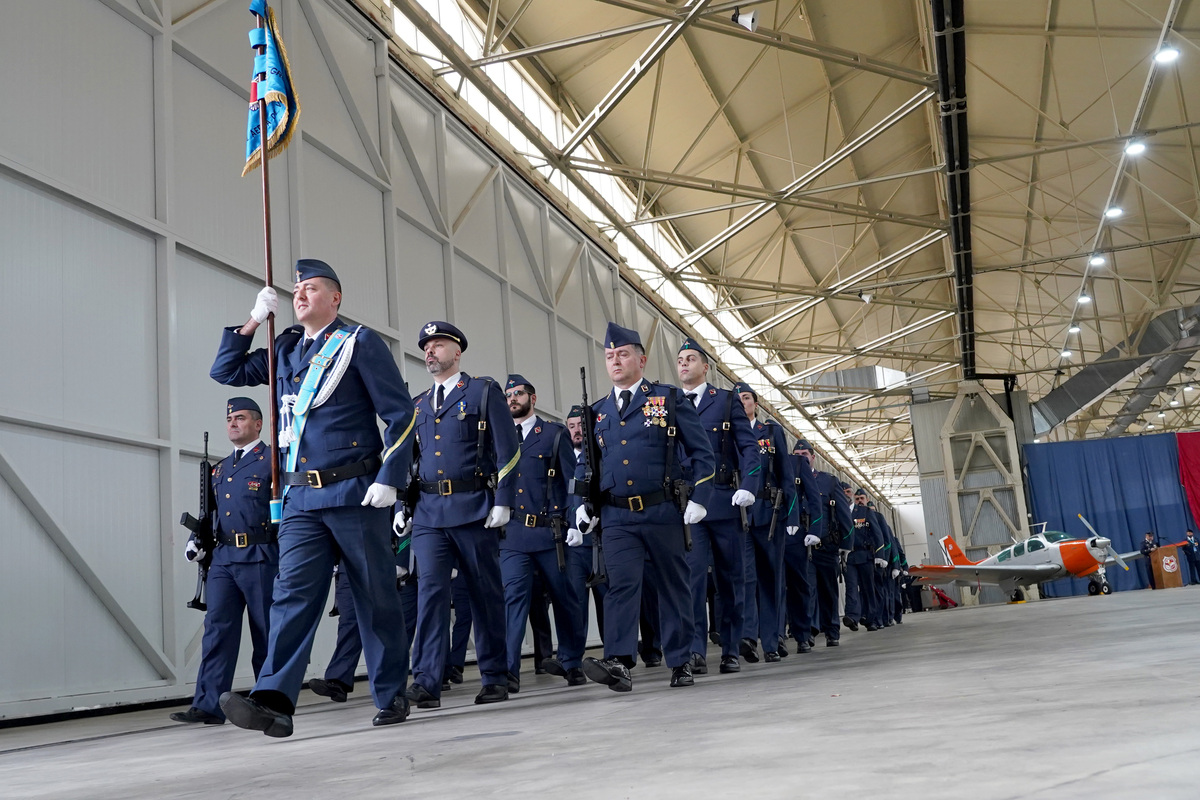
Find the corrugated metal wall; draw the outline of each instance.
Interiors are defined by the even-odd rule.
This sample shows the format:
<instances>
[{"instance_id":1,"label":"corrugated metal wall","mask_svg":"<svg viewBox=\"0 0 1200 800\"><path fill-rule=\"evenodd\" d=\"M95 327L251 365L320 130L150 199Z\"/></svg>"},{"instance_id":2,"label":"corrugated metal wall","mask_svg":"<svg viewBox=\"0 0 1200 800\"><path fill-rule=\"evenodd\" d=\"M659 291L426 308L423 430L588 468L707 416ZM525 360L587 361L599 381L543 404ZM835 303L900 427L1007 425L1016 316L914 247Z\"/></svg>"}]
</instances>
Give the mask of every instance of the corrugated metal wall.
<instances>
[{"instance_id":1,"label":"corrugated metal wall","mask_svg":"<svg viewBox=\"0 0 1200 800\"><path fill-rule=\"evenodd\" d=\"M0 637L0 718L187 695L197 667L202 615L183 607L194 587L194 568L180 557L186 534L176 523L182 510L195 510L201 432L213 431L214 453L224 456L223 401L232 392L207 378L221 327L245 321L262 271L259 180L240 177L251 58L245 34L252 20L243 2L165 4L174 18L160 18L157 4L118 0L61 1L7 0L0 7L0 310L19 338L8 354L0 391L0 608L5 609ZM389 60L381 35L339 0L275 0L303 108L300 137L271 167L277 287L287 296L291 260L300 256L324 257L338 269L345 289L344 316L381 332L416 391L427 382L415 344L417 328L430 318L455 320L472 339L463 367L478 375L521 371L538 385L541 412L559 418L578 396L578 367L603 370L599 341L609 317L654 336L650 376L671 379L678 331L619 279L615 263ZM320 631L309 674L319 674L332 648L332 620ZM236 685L252 682L247 639ZM265 406L266 391L250 392Z\"/></svg>"}]
</instances>

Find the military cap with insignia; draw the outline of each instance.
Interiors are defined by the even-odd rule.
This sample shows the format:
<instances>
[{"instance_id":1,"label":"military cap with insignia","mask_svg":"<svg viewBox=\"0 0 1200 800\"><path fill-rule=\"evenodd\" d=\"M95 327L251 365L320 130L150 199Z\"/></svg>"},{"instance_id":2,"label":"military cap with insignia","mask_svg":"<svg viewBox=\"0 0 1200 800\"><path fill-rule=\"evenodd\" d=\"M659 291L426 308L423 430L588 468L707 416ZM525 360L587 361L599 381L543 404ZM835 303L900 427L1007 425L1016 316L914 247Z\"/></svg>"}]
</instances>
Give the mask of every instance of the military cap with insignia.
<instances>
[{"instance_id":1,"label":"military cap with insignia","mask_svg":"<svg viewBox=\"0 0 1200 800\"><path fill-rule=\"evenodd\" d=\"M854 495L855 497L862 496L866 497L867 495L866 491L861 487L855 488Z\"/></svg>"},{"instance_id":2,"label":"military cap with insignia","mask_svg":"<svg viewBox=\"0 0 1200 800\"><path fill-rule=\"evenodd\" d=\"M253 399L246 397L234 397L227 400L227 416L239 411L251 411L261 416L261 410L259 406Z\"/></svg>"},{"instance_id":3,"label":"military cap with insignia","mask_svg":"<svg viewBox=\"0 0 1200 800\"><path fill-rule=\"evenodd\" d=\"M793 453L797 452L801 450L806 450L810 452L813 452L811 445L806 441L808 440L798 439L793 447Z\"/></svg>"},{"instance_id":4,"label":"military cap with insignia","mask_svg":"<svg viewBox=\"0 0 1200 800\"><path fill-rule=\"evenodd\" d=\"M533 384L520 374L509 374L508 378L505 384L505 391L524 385L529 394L536 394Z\"/></svg>"},{"instance_id":5,"label":"military cap with insignia","mask_svg":"<svg viewBox=\"0 0 1200 800\"><path fill-rule=\"evenodd\" d=\"M628 345L632 345L643 346L640 337L637 331L628 329L620 326L613 322L609 322L606 329L604 347L607 349L613 349Z\"/></svg>"},{"instance_id":6,"label":"military cap with insignia","mask_svg":"<svg viewBox=\"0 0 1200 800\"><path fill-rule=\"evenodd\" d=\"M431 321L422 327L419 335L418 347L423 349L428 341L437 338L445 338L458 344L461 351L465 352L468 344L467 339L461 331L450 323L442 321Z\"/></svg>"},{"instance_id":7,"label":"military cap with insignia","mask_svg":"<svg viewBox=\"0 0 1200 800\"><path fill-rule=\"evenodd\" d=\"M691 337L686 337L679 349L679 353L690 351L697 352L706 362L709 358L708 353Z\"/></svg>"},{"instance_id":8,"label":"military cap with insignia","mask_svg":"<svg viewBox=\"0 0 1200 800\"><path fill-rule=\"evenodd\" d=\"M310 279L319 277L331 280L338 285L340 291L341 283L335 271L326 262L316 259L298 259L295 266L295 282L299 283Z\"/></svg>"},{"instance_id":9,"label":"military cap with insignia","mask_svg":"<svg viewBox=\"0 0 1200 800\"><path fill-rule=\"evenodd\" d=\"M753 396L756 402L758 401L758 395L746 382L736 382L733 389L736 394L749 393Z\"/></svg>"},{"instance_id":10,"label":"military cap with insignia","mask_svg":"<svg viewBox=\"0 0 1200 800\"><path fill-rule=\"evenodd\" d=\"M577 404L571 407L565 419L582 418L583 414L583 409L581 405Z\"/></svg>"}]
</instances>

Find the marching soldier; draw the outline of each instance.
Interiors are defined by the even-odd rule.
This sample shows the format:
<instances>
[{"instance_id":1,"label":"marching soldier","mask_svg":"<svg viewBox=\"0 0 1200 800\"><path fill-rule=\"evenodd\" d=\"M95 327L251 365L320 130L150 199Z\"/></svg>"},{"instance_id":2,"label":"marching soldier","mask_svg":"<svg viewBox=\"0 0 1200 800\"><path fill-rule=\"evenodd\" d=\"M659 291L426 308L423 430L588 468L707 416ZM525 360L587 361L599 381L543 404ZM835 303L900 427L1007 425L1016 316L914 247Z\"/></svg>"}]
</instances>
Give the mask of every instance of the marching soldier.
<instances>
[{"instance_id":1,"label":"marching soldier","mask_svg":"<svg viewBox=\"0 0 1200 800\"><path fill-rule=\"evenodd\" d=\"M592 548L592 534L583 534L573 528L568 530L568 540L567 567L569 579L575 586L584 587L585 599L579 610L582 617L575 622L586 643L588 626L588 608L586 600L586 586L593 567ZM570 436L576 467L582 460L583 428L582 423L582 405L573 405L568 413L565 423ZM598 630L603 642L604 621L603 598L607 591L607 583L599 582L590 587L595 610ZM574 468L570 473L570 486L574 485Z\"/></svg>"},{"instance_id":2,"label":"marching soldier","mask_svg":"<svg viewBox=\"0 0 1200 800\"><path fill-rule=\"evenodd\" d=\"M468 343L465 334L448 322L434 321L422 327L418 341L435 384L415 399L419 497L413 516L412 545L420 572L416 634L419 648L407 697L421 709L439 708L448 650L451 572L456 566L468 590L482 688L474 700L478 705L508 700L504 597L500 566L499 541L509 520L515 496L515 473L521 450L501 388L491 378L466 376L458 366ZM403 508L394 519L397 530L403 529L408 521Z\"/></svg>"},{"instance_id":3,"label":"marching soldier","mask_svg":"<svg viewBox=\"0 0 1200 800\"><path fill-rule=\"evenodd\" d=\"M822 515L820 500L815 479L808 459L794 453L787 459L792 468L796 490L799 524L796 534L788 536L784 551L784 615L797 642L798 654L811 652L813 644L812 632L816 609L816 589L814 571L811 559L811 547L805 544L808 536ZM787 654L781 641L780 654Z\"/></svg>"},{"instance_id":4,"label":"marching soldier","mask_svg":"<svg viewBox=\"0 0 1200 800\"><path fill-rule=\"evenodd\" d=\"M694 684L690 663L694 627L689 589L689 571L686 557L689 527L703 520L711 497L715 458L695 409L676 387L644 380L646 356L638 333L609 322L605 338L605 361L613 390L594 404L595 435L600 454L598 468L602 496L579 506L575 516L578 530L586 532L597 522L601 525L609 586L605 601L605 659L586 658L583 669L589 678L620 692L632 690L630 672L637 646L638 617L644 568L648 567L658 586L664 655L671 672L671 687L690 686ZM576 470L577 484L585 478L583 466Z\"/></svg>"},{"instance_id":5,"label":"marching soldier","mask_svg":"<svg viewBox=\"0 0 1200 800\"><path fill-rule=\"evenodd\" d=\"M693 548L686 555L690 571L692 606L695 628L691 646L693 674L707 674L707 581L710 564L723 609L719 629L722 650L720 672L725 673L740 672L739 654L749 662L758 662L755 638L744 639L745 617L745 532L739 518L755 501L761 482L761 469L757 443L736 392L717 388L706 382L710 366L708 356L691 337L685 339L677 355L677 370L684 397L695 406L717 461L709 512L702 522L692 526Z\"/></svg>"},{"instance_id":6,"label":"marching soldier","mask_svg":"<svg viewBox=\"0 0 1200 800\"><path fill-rule=\"evenodd\" d=\"M186 723L223 724L226 717L219 704L220 696L232 688L241 639L243 609L248 617L253 649L252 664L257 677L266 658L272 590L278 568L279 550L273 528L269 524L272 450L260 440L263 418L258 404L248 397L234 397L227 402L227 434L236 449L213 468L209 484L215 498L216 517L214 527L216 542L206 584L208 610L205 616L201 658L194 701L188 711L171 713L171 720ZM184 548L187 560L203 560L206 554L192 537Z\"/></svg>"},{"instance_id":7,"label":"marching soldier","mask_svg":"<svg viewBox=\"0 0 1200 800\"><path fill-rule=\"evenodd\" d=\"M799 506L792 466L787 455L786 435L781 427L771 422L757 421L758 395L744 382L734 386L742 406L741 410L751 425L756 444L757 473L761 479L756 501L750 510L751 534L744 539L745 562L744 585L746 612L742 636L755 644L761 642L764 658L769 663L778 662L786 651L782 650L781 613L784 594L783 572L785 543L790 542L799 528Z\"/></svg>"},{"instance_id":8,"label":"marching soldier","mask_svg":"<svg viewBox=\"0 0 1200 800\"><path fill-rule=\"evenodd\" d=\"M276 737L291 736L295 704L309 660L315 630L328 593L332 568L339 557L353 594L377 712L373 725L403 723L409 711L403 688L408 668L408 646L399 596L395 589L394 555L387 521L411 462L413 404L387 344L371 329L346 324L337 315L342 299L341 284L331 266L317 259L300 259L296 264L293 307L298 323L275 339L278 390L282 407L280 441L288 443L286 471L280 473L286 493L279 530L280 570L274 588L267 659L249 698L227 692L220 704L232 723ZM220 383L237 386L262 384L269 379L267 350L249 351L254 332L278 306L274 288L261 289L248 323L226 329L210 375ZM386 424L382 436L376 418Z\"/></svg>"},{"instance_id":9,"label":"marching soldier","mask_svg":"<svg viewBox=\"0 0 1200 800\"><path fill-rule=\"evenodd\" d=\"M882 607L876 585L876 568L888 565L883 552L886 546L882 530L878 525L875 513L866 506L867 497L865 491L860 488L853 495L852 519L854 527L853 548L846 560L845 587L846 597L844 623L850 630L857 631L860 623L864 623L868 631L878 631L882 626Z\"/></svg>"},{"instance_id":10,"label":"marching soldier","mask_svg":"<svg viewBox=\"0 0 1200 800\"><path fill-rule=\"evenodd\" d=\"M876 561L876 591L880 612L881 624L885 627L891 627L897 620L898 614L895 610L898 602L898 588L897 579L900 575L903 556L902 548L883 515L875 507L873 501L866 501L867 508L873 513L875 523L882 535L884 543L879 551L879 557ZM885 564L880 564L881 559Z\"/></svg>"},{"instance_id":11,"label":"marching soldier","mask_svg":"<svg viewBox=\"0 0 1200 800\"><path fill-rule=\"evenodd\" d=\"M853 547L853 524L848 503L837 477L825 472L814 471L813 476L818 498L819 516L814 516L812 527L803 540L805 547L812 547L812 562L816 578L817 609L814 618L820 631L825 635L827 647L838 646L840 638L838 582L845 558ZM809 444L803 440L798 440L792 451L808 461L810 468L814 455Z\"/></svg>"},{"instance_id":12,"label":"marching soldier","mask_svg":"<svg viewBox=\"0 0 1200 800\"><path fill-rule=\"evenodd\" d=\"M500 542L500 562L507 618L508 689L511 694L520 691L521 649L532 602L542 602L533 596L534 575L539 572L551 598L558 635L558 658L545 658L540 665L549 673L565 678L570 686L587 683L581 667L587 628L577 626L581 616L586 620L586 591L583 582L573 582L566 571L567 473L574 474L576 462L567 427L541 418L535 413L536 393L534 386L520 374L508 375L505 391L521 451L515 477L516 505L504 539Z\"/></svg>"}]
</instances>

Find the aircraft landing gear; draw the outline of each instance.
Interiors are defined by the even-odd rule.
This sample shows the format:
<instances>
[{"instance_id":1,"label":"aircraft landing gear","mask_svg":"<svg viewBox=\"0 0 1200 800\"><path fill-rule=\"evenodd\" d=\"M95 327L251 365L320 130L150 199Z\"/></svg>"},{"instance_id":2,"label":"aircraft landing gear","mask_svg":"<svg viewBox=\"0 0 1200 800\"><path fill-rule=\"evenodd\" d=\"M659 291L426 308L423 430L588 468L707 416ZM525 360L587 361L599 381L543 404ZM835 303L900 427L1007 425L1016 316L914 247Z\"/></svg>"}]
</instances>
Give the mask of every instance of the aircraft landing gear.
<instances>
[{"instance_id":1,"label":"aircraft landing gear","mask_svg":"<svg viewBox=\"0 0 1200 800\"><path fill-rule=\"evenodd\" d=\"M1108 595L1112 593L1112 589L1109 583L1105 582L1100 589L1101 594Z\"/></svg>"},{"instance_id":2,"label":"aircraft landing gear","mask_svg":"<svg viewBox=\"0 0 1200 800\"><path fill-rule=\"evenodd\" d=\"M1012 603L1021 602L1026 600L1025 594L1023 590L1017 587L1012 593L1010 598Z\"/></svg>"},{"instance_id":3,"label":"aircraft landing gear","mask_svg":"<svg viewBox=\"0 0 1200 800\"><path fill-rule=\"evenodd\" d=\"M1089 595L1094 596L1102 594L1104 595L1108 595L1112 593L1111 585L1106 581L1101 582L1091 581L1088 585L1087 590Z\"/></svg>"}]
</instances>

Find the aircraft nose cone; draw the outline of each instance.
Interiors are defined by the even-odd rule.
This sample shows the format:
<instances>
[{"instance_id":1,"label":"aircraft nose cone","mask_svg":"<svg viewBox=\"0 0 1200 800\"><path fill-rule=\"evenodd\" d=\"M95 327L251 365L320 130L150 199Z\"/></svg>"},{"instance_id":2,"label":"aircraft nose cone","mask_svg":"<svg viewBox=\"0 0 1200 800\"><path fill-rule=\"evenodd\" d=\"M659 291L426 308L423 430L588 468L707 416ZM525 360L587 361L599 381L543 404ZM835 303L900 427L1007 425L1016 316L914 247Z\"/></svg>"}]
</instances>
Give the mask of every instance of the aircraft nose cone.
<instances>
[{"instance_id":1,"label":"aircraft nose cone","mask_svg":"<svg viewBox=\"0 0 1200 800\"><path fill-rule=\"evenodd\" d=\"M1089 546L1098 550L1107 550L1111 543L1109 539L1097 536L1092 538L1089 542Z\"/></svg>"}]
</instances>

